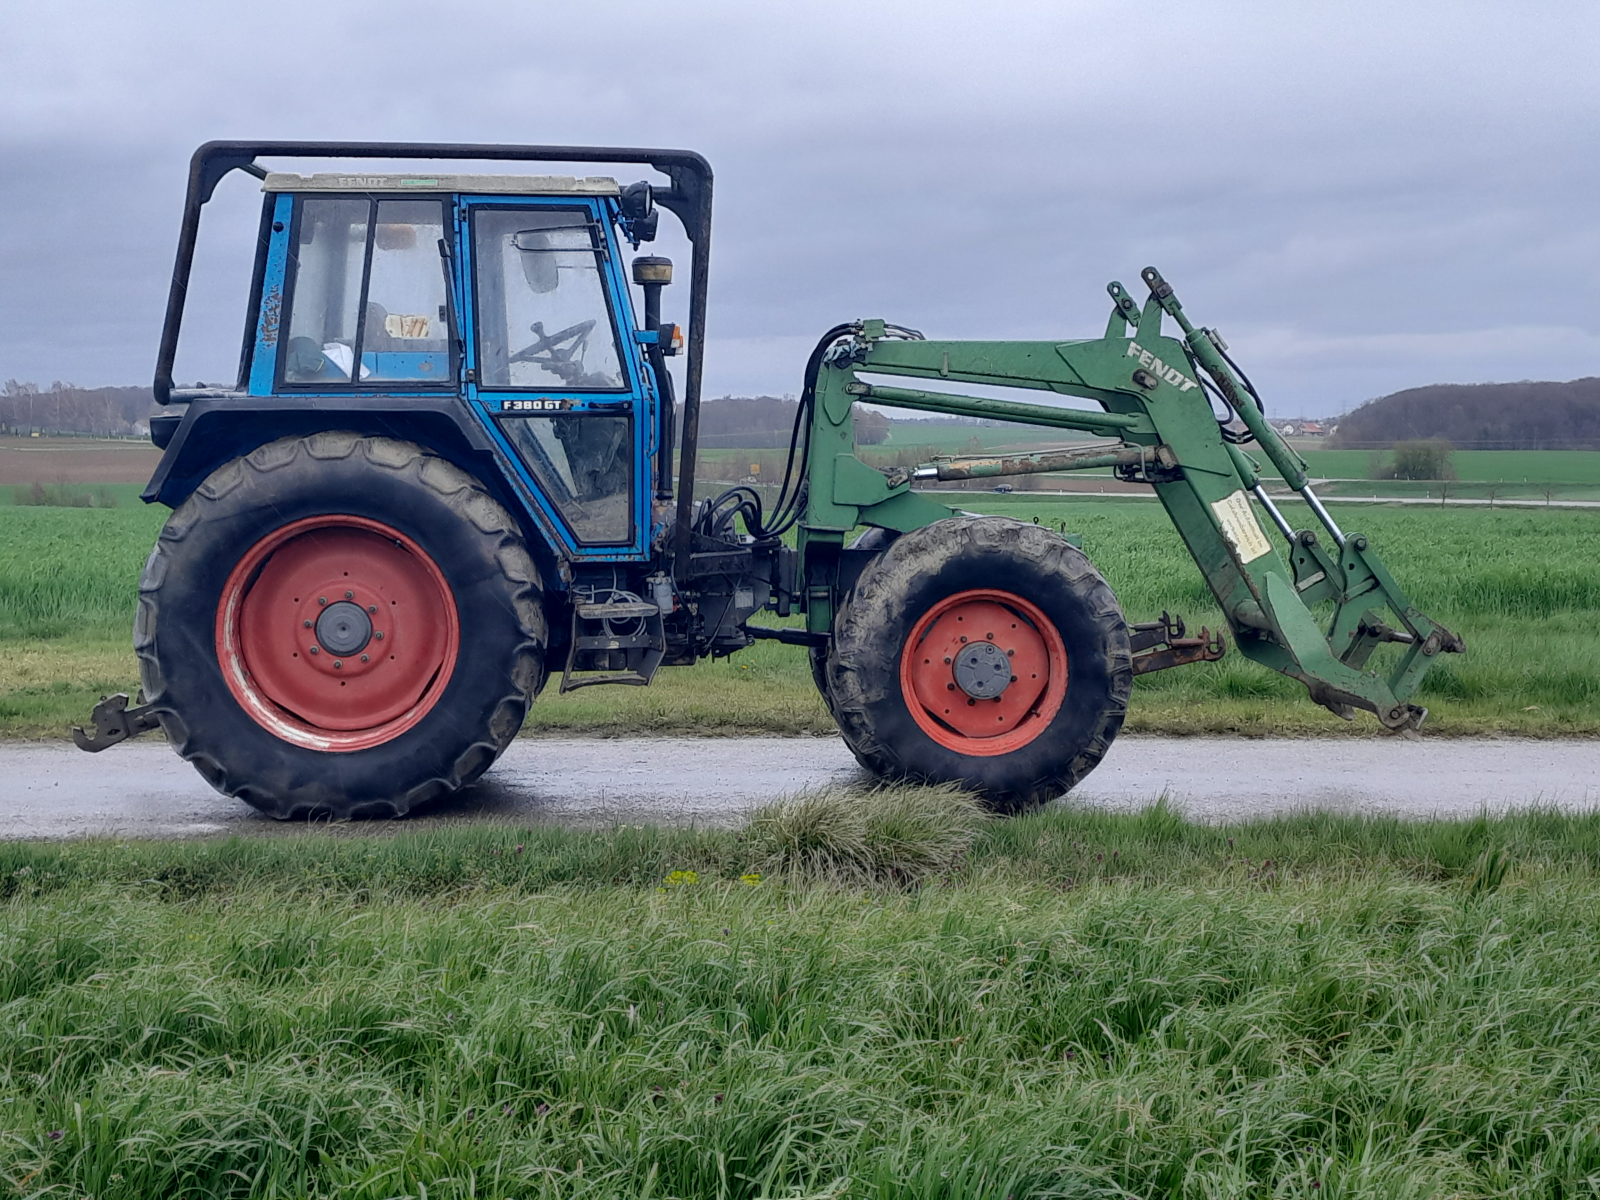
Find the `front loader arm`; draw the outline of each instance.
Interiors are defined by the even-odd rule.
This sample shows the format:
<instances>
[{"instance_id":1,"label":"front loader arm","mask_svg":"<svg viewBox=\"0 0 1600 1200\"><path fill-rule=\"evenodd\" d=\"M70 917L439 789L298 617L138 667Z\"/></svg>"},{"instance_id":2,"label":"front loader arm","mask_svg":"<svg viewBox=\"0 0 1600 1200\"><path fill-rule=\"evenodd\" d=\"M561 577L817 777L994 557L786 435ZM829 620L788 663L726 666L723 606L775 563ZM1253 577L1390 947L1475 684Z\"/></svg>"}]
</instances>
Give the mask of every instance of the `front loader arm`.
<instances>
[{"instance_id":1,"label":"front loader arm","mask_svg":"<svg viewBox=\"0 0 1600 1200\"><path fill-rule=\"evenodd\" d=\"M1170 287L1152 267L1142 274L1152 294L1141 311L1117 284L1112 284L1113 314L1105 338L1065 342L942 342L890 336L882 322L863 322L854 338L834 346L818 375L810 414L807 513L801 533L801 550L838 547L849 530L861 522L905 532L949 515L952 510L910 490L909 473L869 469L855 455L851 407L857 402L1075 430L1117 440L1103 455L1087 451L933 465L918 472L946 478L1105 466L1109 455L1121 476L1151 484L1222 609L1242 654L1305 684L1314 700L1348 719L1356 707L1371 711L1390 729L1416 728L1426 712L1408 701L1438 654L1464 650L1461 639L1414 608L1360 534L1345 535L1310 489L1302 459L1267 424L1253 392L1228 359L1220 336L1191 326ZM1323 529L1293 529L1260 485L1260 466L1225 433L1213 412L1208 384L1233 410L1278 475L1305 500ZM1100 411L979 398L878 382L884 376L1022 388L1095 402ZM1373 651L1385 641L1408 646L1398 666L1383 675L1367 667ZM817 587L807 608L811 629L826 630L832 609ZM1324 630L1310 606L1331 601L1334 614ZM1184 340L1162 335L1164 316L1178 323ZM1269 537L1258 520L1258 507L1278 537Z\"/></svg>"}]
</instances>

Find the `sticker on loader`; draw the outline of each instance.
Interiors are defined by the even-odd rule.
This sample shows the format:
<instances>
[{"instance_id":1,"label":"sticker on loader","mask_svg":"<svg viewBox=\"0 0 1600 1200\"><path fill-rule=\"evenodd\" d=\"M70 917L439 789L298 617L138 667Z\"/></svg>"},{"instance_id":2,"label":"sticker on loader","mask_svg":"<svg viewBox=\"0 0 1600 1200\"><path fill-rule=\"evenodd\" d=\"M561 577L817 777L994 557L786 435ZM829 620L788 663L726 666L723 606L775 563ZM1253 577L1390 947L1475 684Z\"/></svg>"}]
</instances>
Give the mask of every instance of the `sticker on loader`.
<instances>
[{"instance_id":1,"label":"sticker on loader","mask_svg":"<svg viewBox=\"0 0 1600 1200\"><path fill-rule=\"evenodd\" d=\"M1242 563L1248 563L1268 553L1271 546L1255 519L1247 496L1240 490L1211 505L1222 531Z\"/></svg>"}]
</instances>

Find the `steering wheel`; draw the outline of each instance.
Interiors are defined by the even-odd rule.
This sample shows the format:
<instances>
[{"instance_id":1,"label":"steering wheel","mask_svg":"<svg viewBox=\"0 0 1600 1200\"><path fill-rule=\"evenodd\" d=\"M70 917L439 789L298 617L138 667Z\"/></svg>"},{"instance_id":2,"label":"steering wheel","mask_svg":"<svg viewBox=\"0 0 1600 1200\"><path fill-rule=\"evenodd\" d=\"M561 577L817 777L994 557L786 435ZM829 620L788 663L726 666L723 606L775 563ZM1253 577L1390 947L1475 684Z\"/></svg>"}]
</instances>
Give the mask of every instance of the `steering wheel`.
<instances>
[{"instance_id":1,"label":"steering wheel","mask_svg":"<svg viewBox=\"0 0 1600 1200\"><path fill-rule=\"evenodd\" d=\"M596 322L593 318L573 325L551 334L545 334L542 322L534 322L530 328L537 338L535 342L508 357L511 363L537 361L550 365L569 363L585 347ZM570 346L562 349L563 344L569 342ZM549 355L541 360L539 355Z\"/></svg>"}]
</instances>

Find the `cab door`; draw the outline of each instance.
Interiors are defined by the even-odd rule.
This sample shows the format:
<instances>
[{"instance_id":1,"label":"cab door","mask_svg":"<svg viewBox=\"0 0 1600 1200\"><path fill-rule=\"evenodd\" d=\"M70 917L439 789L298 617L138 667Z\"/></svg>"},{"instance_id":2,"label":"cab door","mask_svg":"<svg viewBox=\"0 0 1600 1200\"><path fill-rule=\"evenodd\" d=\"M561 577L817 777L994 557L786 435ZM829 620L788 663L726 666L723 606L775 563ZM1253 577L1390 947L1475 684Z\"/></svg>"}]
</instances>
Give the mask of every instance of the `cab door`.
<instances>
[{"instance_id":1,"label":"cab door","mask_svg":"<svg viewBox=\"0 0 1600 1200\"><path fill-rule=\"evenodd\" d=\"M467 400L518 469L522 481L573 557L643 558L647 537L649 395L633 337L631 315L606 200L595 198L537 200L487 197L462 199L459 227L466 295L464 325Z\"/></svg>"}]
</instances>

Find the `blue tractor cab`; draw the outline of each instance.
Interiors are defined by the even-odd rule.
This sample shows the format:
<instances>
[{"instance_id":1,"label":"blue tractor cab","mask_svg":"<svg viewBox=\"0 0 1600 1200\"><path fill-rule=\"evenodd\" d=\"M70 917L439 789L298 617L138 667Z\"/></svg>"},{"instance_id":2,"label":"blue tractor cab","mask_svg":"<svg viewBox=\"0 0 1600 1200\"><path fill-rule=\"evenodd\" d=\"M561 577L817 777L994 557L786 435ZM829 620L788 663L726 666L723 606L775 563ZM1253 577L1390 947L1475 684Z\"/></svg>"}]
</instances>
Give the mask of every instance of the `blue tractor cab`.
<instances>
[{"instance_id":1,"label":"blue tractor cab","mask_svg":"<svg viewBox=\"0 0 1600 1200\"><path fill-rule=\"evenodd\" d=\"M712 181L706 161L692 152L603 148L314 143L209 143L196 151L158 363L152 438L165 453L143 497L176 510L146 569L136 640L143 665L144 702L103 706L81 744L95 750L157 723L214 784L274 815L396 813L469 782L502 750L551 673L565 690L603 683L646 685L664 662L687 663L749 645L745 621L794 578L791 548L695 532L693 490ZM263 198L249 316L233 385L176 387L171 376L202 209L222 176L237 168L260 178ZM640 164L666 175L666 186L596 175L267 171L264 157ZM654 239L663 208L680 219L692 245L688 333L660 316L674 264L639 248ZM686 394L680 406L666 360L687 351Z\"/></svg>"}]
</instances>

